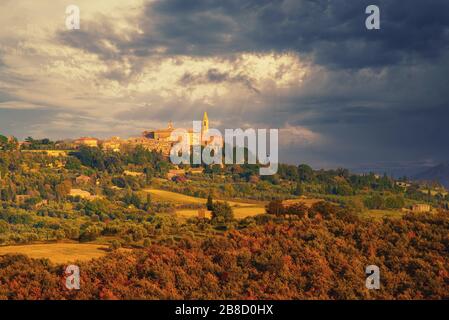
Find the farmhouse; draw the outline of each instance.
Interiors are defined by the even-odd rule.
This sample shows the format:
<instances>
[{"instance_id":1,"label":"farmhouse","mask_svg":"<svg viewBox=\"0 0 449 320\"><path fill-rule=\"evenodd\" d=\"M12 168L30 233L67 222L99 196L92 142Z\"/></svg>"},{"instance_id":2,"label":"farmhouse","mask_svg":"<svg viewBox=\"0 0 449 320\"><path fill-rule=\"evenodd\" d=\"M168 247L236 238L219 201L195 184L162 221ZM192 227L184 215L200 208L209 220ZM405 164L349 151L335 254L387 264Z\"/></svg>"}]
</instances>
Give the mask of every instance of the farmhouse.
<instances>
[{"instance_id":1,"label":"farmhouse","mask_svg":"<svg viewBox=\"0 0 449 320\"><path fill-rule=\"evenodd\" d=\"M16 199L15 197L16 203L21 204L26 203L24 202L32 197L29 195L16 195Z\"/></svg>"},{"instance_id":2,"label":"farmhouse","mask_svg":"<svg viewBox=\"0 0 449 320\"><path fill-rule=\"evenodd\" d=\"M403 188L407 188L411 186L411 184L406 182L398 181L397 180L396 185Z\"/></svg>"},{"instance_id":3,"label":"farmhouse","mask_svg":"<svg viewBox=\"0 0 449 320\"><path fill-rule=\"evenodd\" d=\"M431 210L431 206L428 204L414 204L411 209L412 212L415 213L423 213L430 212Z\"/></svg>"}]
</instances>

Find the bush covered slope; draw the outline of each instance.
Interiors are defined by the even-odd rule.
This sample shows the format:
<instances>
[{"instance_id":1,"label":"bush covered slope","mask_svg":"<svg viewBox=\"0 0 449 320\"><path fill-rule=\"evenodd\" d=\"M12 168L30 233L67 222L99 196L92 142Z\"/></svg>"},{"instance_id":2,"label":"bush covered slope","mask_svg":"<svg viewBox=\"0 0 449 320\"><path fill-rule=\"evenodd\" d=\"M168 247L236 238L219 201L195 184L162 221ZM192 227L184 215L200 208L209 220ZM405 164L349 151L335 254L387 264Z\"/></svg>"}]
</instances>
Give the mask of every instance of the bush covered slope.
<instances>
[{"instance_id":1,"label":"bush covered slope","mask_svg":"<svg viewBox=\"0 0 449 320\"><path fill-rule=\"evenodd\" d=\"M349 214L339 215L317 215L313 218L306 217L292 221L274 221L262 222L242 230L235 230L204 239L194 239L186 237L170 245L156 245L130 252L114 252L100 259L80 263L81 275L81 291L69 291L64 286L64 267L53 265L44 260L32 260L23 256L5 256L0 258L0 298L5 299L220 299L423 299L449 298L449 215L445 213L431 215L407 215L400 219L377 222L361 220ZM365 286L365 267L372 264L379 266L381 274L381 290L367 290Z\"/></svg>"}]
</instances>

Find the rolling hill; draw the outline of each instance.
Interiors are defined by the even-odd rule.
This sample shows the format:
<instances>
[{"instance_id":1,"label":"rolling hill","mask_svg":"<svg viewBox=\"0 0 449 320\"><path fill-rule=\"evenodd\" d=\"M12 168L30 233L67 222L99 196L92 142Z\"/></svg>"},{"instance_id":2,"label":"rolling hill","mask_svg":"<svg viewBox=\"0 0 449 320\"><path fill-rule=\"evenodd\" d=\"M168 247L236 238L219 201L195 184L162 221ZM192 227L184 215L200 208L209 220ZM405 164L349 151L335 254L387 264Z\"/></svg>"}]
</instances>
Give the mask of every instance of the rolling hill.
<instances>
[{"instance_id":1,"label":"rolling hill","mask_svg":"<svg viewBox=\"0 0 449 320\"><path fill-rule=\"evenodd\" d=\"M447 162L428 169L414 176L413 177L414 180L425 181L436 181L442 184L445 188L449 188L449 162Z\"/></svg>"}]
</instances>

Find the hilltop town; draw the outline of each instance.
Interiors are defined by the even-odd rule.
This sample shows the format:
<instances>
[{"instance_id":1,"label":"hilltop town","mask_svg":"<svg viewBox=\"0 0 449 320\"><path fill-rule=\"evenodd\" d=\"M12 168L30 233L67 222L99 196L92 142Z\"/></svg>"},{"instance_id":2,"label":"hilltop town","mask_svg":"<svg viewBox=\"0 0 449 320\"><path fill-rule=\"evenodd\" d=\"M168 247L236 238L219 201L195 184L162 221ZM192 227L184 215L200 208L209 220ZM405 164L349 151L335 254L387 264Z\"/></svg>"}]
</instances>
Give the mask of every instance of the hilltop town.
<instances>
[{"instance_id":1,"label":"hilltop town","mask_svg":"<svg viewBox=\"0 0 449 320\"><path fill-rule=\"evenodd\" d=\"M110 151L117 152L132 148L139 146L146 150L159 152L165 156L168 156L172 147L175 142L170 139L172 132L176 130L171 120L166 128L143 131L140 136L123 139L116 136L103 140L93 137L82 137L75 139L70 139L58 141L51 143L48 139L36 140L28 138L23 141L18 141L15 137L9 136L4 143L10 145L9 149L14 148L22 150L33 150L39 148L47 151L51 154L57 155L59 150L74 150L78 149L82 146L99 148L105 151ZM209 129L209 121L207 112L204 112L202 122L201 135L205 134ZM193 129L187 130L192 144L193 142Z\"/></svg>"}]
</instances>

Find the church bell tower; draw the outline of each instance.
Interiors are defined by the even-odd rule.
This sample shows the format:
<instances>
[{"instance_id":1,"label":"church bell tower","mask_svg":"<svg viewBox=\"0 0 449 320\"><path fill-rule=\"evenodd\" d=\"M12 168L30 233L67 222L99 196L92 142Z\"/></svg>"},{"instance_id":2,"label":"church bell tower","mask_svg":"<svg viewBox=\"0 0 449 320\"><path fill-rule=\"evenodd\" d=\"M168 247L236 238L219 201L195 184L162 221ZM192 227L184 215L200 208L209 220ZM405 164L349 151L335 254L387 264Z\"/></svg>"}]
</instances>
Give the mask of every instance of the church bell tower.
<instances>
[{"instance_id":1,"label":"church bell tower","mask_svg":"<svg viewBox=\"0 0 449 320\"><path fill-rule=\"evenodd\" d=\"M207 112L204 112L202 123L201 132L201 144L204 145L207 143L207 142L204 136L208 131L209 129L209 122Z\"/></svg>"},{"instance_id":2,"label":"church bell tower","mask_svg":"<svg viewBox=\"0 0 449 320\"><path fill-rule=\"evenodd\" d=\"M208 132L209 128L209 122L207 112L204 112L202 124L202 134L206 134L204 133Z\"/></svg>"}]
</instances>

